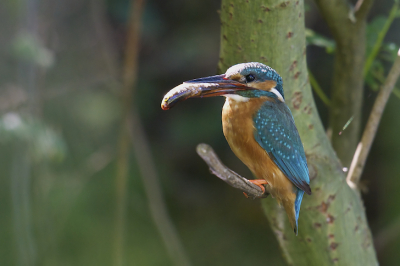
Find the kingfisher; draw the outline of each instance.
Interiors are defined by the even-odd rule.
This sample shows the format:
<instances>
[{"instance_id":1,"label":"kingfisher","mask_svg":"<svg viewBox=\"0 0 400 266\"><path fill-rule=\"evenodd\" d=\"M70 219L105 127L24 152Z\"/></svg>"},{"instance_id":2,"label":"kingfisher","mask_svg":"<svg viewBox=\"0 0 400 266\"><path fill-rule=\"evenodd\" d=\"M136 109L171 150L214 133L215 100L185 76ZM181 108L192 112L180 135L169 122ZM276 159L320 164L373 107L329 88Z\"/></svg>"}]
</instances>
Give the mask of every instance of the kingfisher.
<instances>
[{"instance_id":1,"label":"kingfisher","mask_svg":"<svg viewBox=\"0 0 400 266\"><path fill-rule=\"evenodd\" d=\"M300 208L304 192L311 196L310 180L306 157L302 143L291 112L285 101L282 78L274 69L261 63L255 62L237 64L229 68L225 74L195 79L186 82L176 87L166 94L160 107L165 110L170 108L177 103L188 98L199 97L225 96L226 100L222 112L223 133L232 151L251 171L257 179L250 181L269 193L283 206L288 216L291 225L296 235L298 234L298 221Z\"/></svg>"}]
</instances>

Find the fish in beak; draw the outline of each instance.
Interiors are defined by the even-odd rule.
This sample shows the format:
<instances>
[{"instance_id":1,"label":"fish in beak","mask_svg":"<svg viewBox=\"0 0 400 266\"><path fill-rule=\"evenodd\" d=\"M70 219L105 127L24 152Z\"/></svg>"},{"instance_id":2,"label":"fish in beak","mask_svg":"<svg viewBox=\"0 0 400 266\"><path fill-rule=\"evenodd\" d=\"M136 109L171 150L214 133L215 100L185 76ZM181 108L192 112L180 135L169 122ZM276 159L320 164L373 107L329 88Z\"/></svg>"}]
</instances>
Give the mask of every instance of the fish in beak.
<instances>
[{"instance_id":1,"label":"fish in beak","mask_svg":"<svg viewBox=\"0 0 400 266\"><path fill-rule=\"evenodd\" d=\"M235 94L237 91L249 89L246 85L237 81L225 78L225 74L221 74L223 75L219 75L195 79L193 80L187 81L169 91L164 97L161 104L161 108L164 110L167 110L171 108L177 103L185 100L189 98L196 98L209 97L220 96L230 94Z\"/></svg>"}]
</instances>

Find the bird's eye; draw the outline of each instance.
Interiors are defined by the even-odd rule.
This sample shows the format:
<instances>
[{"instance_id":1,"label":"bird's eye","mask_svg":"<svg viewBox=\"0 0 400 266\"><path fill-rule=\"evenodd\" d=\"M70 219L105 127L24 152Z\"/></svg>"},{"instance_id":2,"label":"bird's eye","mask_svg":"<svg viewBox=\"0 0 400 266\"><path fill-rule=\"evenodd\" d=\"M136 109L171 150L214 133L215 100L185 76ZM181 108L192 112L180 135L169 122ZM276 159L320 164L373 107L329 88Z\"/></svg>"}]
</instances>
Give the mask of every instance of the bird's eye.
<instances>
[{"instance_id":1,"label":"bird's eye","mask_svg":"<svg viewBox=\"0 0 400 266\"><path fill-rule=\"evenodd\" d=\"M247 82L251 82L255 80L255 76L252 74L248 74L250 75L246 75L246 80Z\"/></svg>"}]
</instances>

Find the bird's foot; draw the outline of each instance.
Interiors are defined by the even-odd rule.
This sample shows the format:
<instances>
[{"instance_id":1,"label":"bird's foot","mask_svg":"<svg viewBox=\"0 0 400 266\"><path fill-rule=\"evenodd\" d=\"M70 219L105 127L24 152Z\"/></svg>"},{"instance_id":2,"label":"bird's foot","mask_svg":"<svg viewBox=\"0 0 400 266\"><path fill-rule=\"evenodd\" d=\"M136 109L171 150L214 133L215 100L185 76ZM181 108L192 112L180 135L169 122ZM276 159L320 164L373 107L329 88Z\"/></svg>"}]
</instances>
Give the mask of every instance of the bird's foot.
<instances>
[{"instance_id":1,"label":"bird's foot","mask_svg":"<svg viewBox=\"0 0 400 266\"><path fill-rule=\"evenodd\" d=\"M266 180L262 179L257 179L255 180L247 180L250 182L258 186L262 189L263 194L265 194L266 191L264 186L262 185L267 184L269 183ZM244 194L246 198L250 198L249 197L244 191L243 194Z\"/></svg>"}]
</instances>

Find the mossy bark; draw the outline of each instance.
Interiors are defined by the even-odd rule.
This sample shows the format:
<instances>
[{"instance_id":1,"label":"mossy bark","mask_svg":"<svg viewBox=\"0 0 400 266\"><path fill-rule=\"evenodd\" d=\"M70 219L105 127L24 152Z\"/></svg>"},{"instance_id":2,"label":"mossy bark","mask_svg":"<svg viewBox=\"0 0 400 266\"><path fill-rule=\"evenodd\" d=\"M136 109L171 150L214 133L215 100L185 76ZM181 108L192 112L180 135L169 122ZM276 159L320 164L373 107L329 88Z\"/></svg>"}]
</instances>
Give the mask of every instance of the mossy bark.
<instances>
[{"instance_id":1,"label":"mossy bark","mask_svg":"<svg viewBox=\"0 0 400 266\"><path fill-rule=\"evenodd\" d=\"M338 159L323 129L312 95L308 79L305 54L304 1L254 0L222 0L221 15L222 28L221 33L221 46L219 68L222 73L230 66L238 63L256 61L266 64L277 70L283 78L286 102L291 109L304 145L310 171L312 195L304 197L299 218L299 234L296 238L290 226L285 212L271 197L263 200L264 211L279 242L286 260L291 265L378 265L369 228L366 219L363 204L358 194L348 187Z\"/></svg>"}]
</instances>

